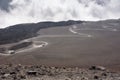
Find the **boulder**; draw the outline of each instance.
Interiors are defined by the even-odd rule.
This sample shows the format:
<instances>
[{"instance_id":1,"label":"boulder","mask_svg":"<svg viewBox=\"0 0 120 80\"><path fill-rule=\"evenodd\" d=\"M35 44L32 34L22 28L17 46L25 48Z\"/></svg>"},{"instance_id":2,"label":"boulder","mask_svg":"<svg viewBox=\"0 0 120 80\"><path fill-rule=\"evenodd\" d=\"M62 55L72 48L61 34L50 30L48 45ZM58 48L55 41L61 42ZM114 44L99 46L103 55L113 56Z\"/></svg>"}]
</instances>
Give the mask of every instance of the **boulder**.
<instances>
[{"instance_id":1,"label":"boulder","mask_svg":"<svg viewBox=\"0 0 120 80\"><path fill-rule=\"evenodd\" d=\"M107 69L105 67L101 66L92 66L88 69L93 70L98 70L105 71Z\"/></svg>"}]
</instances>

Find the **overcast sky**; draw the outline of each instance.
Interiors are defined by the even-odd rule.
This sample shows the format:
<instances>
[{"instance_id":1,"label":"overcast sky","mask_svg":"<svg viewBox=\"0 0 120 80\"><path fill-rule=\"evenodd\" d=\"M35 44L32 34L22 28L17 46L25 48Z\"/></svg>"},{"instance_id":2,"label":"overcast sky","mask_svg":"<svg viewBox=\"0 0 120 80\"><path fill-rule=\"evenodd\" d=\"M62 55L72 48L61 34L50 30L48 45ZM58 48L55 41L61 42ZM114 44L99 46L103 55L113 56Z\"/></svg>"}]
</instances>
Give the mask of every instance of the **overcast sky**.
<instances>
[{"instance_id":1,"label":"overcast sky","mask_svg":"<svg viewBox=\"0 0 120 80\"><path fill-rule=\"evenodd\" d=\"M93 21L107 19L115 19L120 18L120 0L0 0L0 28L3 28L12 25L23 23L39 22L42 21L51 21L74 20L88 20Z\"/></svg>"}]
</instances>

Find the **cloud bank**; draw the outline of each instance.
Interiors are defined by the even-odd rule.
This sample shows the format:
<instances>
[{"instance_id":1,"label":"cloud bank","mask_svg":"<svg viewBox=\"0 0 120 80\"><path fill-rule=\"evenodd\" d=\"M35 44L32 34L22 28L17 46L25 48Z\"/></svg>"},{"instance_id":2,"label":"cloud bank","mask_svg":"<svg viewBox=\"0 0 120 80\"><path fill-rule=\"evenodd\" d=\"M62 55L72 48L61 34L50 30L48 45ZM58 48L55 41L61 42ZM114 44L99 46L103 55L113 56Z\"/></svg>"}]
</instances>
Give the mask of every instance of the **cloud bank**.
<instances>
[{"instance_id":1,"label":"cloud bank","mask_svg":"<svg viewBox=\"0 0 120 80\"><path fill-rule=\"evenodd\" d=\"M42 21L51 21L74 20L88 20L92 21L108 19L113 19L120 18L120 0L0 0L0 28L4 28L9 26L12 25L23 23L34 23Z\"/></svg>"}]
</instances>

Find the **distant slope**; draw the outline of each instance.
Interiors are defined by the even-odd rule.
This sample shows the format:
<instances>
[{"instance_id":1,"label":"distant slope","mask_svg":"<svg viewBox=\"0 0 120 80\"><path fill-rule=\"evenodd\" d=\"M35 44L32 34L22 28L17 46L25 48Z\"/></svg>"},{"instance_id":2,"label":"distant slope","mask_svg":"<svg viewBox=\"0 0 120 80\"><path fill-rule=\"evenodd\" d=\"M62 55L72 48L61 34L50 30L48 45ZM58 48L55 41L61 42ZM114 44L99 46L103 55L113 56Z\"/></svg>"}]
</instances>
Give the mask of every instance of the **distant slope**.
<instances>
[{"instance_id":1,"label":"distant slope","mask_svg":"<svg viewBox=\"0 0 120 80\"><path fill-rule=\"evenodd\" d=\"M84 21L76 21L71 20L67 21L55 22L41 22L34 24L36 23L22 24L16 25L8 27L4 29L0 29L0 44L4 44L16 42L27 38L33 37L37 35L36 33L41 29L50 27L65 26L76 24L82 23Z\"/></svg>"}]
</instances>

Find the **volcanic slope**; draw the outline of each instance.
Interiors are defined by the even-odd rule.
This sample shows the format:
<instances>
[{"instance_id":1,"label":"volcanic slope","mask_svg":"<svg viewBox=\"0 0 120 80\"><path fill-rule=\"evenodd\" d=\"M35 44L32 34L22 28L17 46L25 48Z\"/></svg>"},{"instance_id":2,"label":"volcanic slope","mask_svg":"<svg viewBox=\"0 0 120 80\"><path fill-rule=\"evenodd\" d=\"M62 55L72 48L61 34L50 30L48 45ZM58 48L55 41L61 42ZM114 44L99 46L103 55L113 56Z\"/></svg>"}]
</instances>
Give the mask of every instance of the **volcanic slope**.
<instances>
[{"instance_id":1,"label":"volcanic slope","mask_svg":"<svg viewBox=\"0 0 120 80\"><path fill-rule=\"evenodd\" d=\"M46 21L43 26L43 22L42 24L42 28L37 24L41 24L40 23L36 24L31 24L27 25L25 24L21 24L27 26L27 28L29 28L29 25L32 32L33 31L32 35L19 38L20 37L16 38L20 40L15 41L17 40L15 39L11 44L8 39L8 44L1 44L0 48L5 47L9 48L8 49L7 48L8 52L10 47L19 44L17 43L28 42L32 42L29 46L16 50L14 50L14 53L9 55L5 55L8 53L4 53L6 54L0 56L0 64L12 63L17 64L19 64L18 63L27 65L32 64L40 64L56 66L74 66L87 67L93 65L100 65L110 67L115 67L120 69L120 21L119 19L117 20L108 20L92 22L93 21L73 21L63 22L66 24L59 24L59 22L55 22L48 24ZM17 26L12 26L13 29L14 28L20 28L20 25L15 25ZM27 34L30 33L29 30L28 30ZM11 28L11 27L6 28L8 29ZM47 27L44 25L47 24ZM36 29L34 32L34 28ZM24 26L22 27L25 28ZM37 25L37 29L36 27Z\"/></svg>"}]
</instances>

